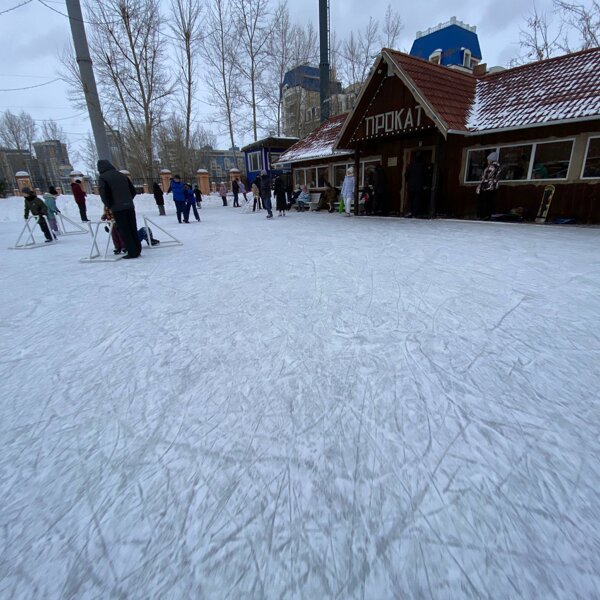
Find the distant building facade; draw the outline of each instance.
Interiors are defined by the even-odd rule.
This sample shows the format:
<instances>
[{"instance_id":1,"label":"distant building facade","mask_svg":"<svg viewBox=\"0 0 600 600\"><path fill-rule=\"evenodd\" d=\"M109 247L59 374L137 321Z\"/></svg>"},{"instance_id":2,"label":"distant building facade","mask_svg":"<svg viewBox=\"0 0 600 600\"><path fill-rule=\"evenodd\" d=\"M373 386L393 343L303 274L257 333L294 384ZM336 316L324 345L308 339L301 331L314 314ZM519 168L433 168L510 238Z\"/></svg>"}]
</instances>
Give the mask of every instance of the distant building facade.
<instances>
[{"instance_id":1,"label":"distant building facade","mask_svg":"<svg viewBox=\"0 0 600 600\"><path fill-rule=\"evenodd\" d=\"M69 174L73 169L69 159L67 145L57 140L47 140L42 142L36 142L33 144L39 168L46 185L44 187L51 185L62 185L62 181L69 179Z\"/></svg>"},{"instance_id":2,"label":"distant building facade","mask_svg":"<svg viewBox=\"0 0 600 600\"><path fill-rule=\"evenodd\" d=\"M471 71L482 61L482 54L475 26L470 26L453 16L448 22L440 24L425 31L418 31L410 52L410 55L444 66L460 70Z\"/></svg>"},{"instance_id":3,"label":"distant building facade","mask_svg":"<svg viewBox=\"0 0 600 600\"><path fill-rule=\"evenodd\" d=\"M302 138L320 125L320 87L319 68L304 64L295 67L285 74L282 86L283 110L283 127L284 135ZM330 85L331 96L330 101L330 115L335 116L349 111L354 105L360 86L353 86L343 89L341 84L332 73Z\"/></svg>"},{"instance_id":4,"label":"distant building facade","mask_svg":"<svg viewBox=\"0 0 600 600\"><path fill-rule=\"evenodd\" d=\"M37 159L27 150L20 150L5 148L0 148L0 179L6 180L6 187L9 191L16 187L15 173L22 171L28 172L35 187L45 188L48 184L43 176Z\"/></svg>"}]
</instances>

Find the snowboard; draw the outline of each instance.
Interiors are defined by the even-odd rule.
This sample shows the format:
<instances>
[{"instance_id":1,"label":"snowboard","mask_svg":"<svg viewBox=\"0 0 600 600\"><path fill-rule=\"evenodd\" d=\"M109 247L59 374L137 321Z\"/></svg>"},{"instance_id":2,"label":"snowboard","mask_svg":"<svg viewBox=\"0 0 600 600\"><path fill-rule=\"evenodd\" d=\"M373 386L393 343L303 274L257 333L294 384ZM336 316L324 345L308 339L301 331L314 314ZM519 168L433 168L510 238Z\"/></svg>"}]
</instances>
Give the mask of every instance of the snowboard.
<instances>
[{"instance_id":1,"label":"snowboard","mask_svg":"<svg viewBox=\"0 0 600 600\"><path fill-rule=\"evenodd\" d=\"M556 188L552 185L547 185L544 189L542 198L535 222L538 223L546 223L550 209L551 203Z\"/></svg>"}]
</instances>

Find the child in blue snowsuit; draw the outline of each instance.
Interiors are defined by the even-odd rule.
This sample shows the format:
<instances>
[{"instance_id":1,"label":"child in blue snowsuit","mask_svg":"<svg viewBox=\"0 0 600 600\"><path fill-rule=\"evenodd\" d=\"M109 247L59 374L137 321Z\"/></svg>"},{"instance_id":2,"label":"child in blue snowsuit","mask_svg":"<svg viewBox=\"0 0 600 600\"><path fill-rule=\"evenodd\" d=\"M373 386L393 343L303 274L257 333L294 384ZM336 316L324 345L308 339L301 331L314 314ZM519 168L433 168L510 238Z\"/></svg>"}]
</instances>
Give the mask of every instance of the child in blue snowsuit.
<instances>
[{"instance_id":1,"label":"child in blue snowsuit","mask_svg":"<svg viewBox=\"0 0 600 600\"><path fill-rule=\"evenodd\" d=\"M185 211L185 222L188 223L189 219L190 209L193 210L196 221L200 221L199 214L196 205L196 199L193 191L191 185L186 183L184 186L184 192L186 208Z\"/></svg>"}]
</instances>

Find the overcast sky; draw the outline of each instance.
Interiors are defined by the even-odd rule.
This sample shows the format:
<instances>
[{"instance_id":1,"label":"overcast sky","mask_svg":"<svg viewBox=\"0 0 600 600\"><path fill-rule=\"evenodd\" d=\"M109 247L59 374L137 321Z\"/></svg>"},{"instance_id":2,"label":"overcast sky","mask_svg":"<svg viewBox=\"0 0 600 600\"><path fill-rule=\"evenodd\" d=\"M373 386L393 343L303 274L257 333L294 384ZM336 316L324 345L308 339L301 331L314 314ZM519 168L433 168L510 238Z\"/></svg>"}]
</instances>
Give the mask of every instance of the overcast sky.
<instances>
[{"instance_id":1,"label":"overcast sky","mask_svg":"<svg viewBox=\"0 0 600 600\"><path fill-rule=\"evenodd\" d=\"M14 10L0 15L0 57L0 90L26 87L55 79L59 67L58 55L70 40L69 20L46 7L37 0L32 0L27 4ZM398 48L409 51L416 32L448 20L453 16L471 25L476 25L484 60L489 65L504 65L519 53L518 41L520 28L528 12L533 7L533 0L468 0L430 0L411 3L395 1L392 6L401 13L404 27ZM59 122L67 133L72 147L76 147L90 128L87 114L80 114L70 105L66 95L67 84L58 82L41 88L12 92L0 91L0 110L27 111L37 120L54 119ZM331 0L331 22L340 39L350 30L360 28L372 16L380 21L390 0ZM288 0L291 16L302 24L311 19L318 26L318 0ZM43 0L50 6L62 12L66 12L64 0ZM25 0L0 0L0 12L19 4ZM208 124L210 108L198 100L197 109ZM538 10L550 9L551 0L537 0ZM219 143L224 147L228 146L224 136L219 136ZM251 140L243 138L237 141L240 146ZM77 168L83 168L82 163L76 163ZM410 10L402 9L409 4ZM169 2L163 1L164 8Z\"/></svg>"}]
</instances>

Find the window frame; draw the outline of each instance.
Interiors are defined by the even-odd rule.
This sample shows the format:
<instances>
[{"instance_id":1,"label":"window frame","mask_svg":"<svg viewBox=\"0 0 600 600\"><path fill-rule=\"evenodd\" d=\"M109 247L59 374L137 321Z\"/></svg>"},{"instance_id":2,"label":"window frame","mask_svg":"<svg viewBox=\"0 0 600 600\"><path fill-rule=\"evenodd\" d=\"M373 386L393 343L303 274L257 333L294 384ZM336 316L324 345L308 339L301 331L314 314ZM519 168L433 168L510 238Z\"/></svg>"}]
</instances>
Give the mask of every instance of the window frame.
<instances>
[{"instance_id":1,"label":"window frame","mask_svg":"<svg viewBox=\"0 0 600 600\"><path fill-rule=\"evenodd\" d=\"M600 175L594 177L584 176L589 151L592 139L600 139L600 135L592 135L588 137L586 144L586 148L584 154L582 166L580 176L581 181L591 181L600 179Z\"/></svg>"},{"instance_id":2,"label":"window frame","mask_svg":"<svg viewBox=\"0 0 600 600\"><path fill-rule=\"evenodd\" d=\"M263 168L263 154L262 150L257 150L247 154L248 164L248 172L260 172ZM252 169L251 159L258 155L259 158L258 163L258 169Z\"/></svg>"},{"instance_id":3,"label":"window frame","mask_svg":"<svg viewBox=\"0 0 600 600\"><path fill-rule=\"evenodd\" d=\"M561 138L559 139L535 142L531 157L530 169L528 175L528 181L539 182L568 181L571 172L573 155L575 147L575 140L574 136L569 138ZM564 178L554 178L532 179L532 174L536 156L537 148L540 145L545 145L553 143L567 142L571 141L571 149L566 175Z\"/></svg>"},{"instance_id":4,"label":"window frame","mask_svg":"<svg viewBox=\"0 0 600 600\"><path fill-rule=\"evenodd\" d=\"M549 140L523 141L516 143L493 145L467 148L466 160L464 164L464 168L463 185L477 185L481 181L467 181L470 152L479 151L492 148L500 155L501 148L506 148L531 145L532 149L529 161L529 166L526 179L516 180L498 180L502 184L509 183L522 185L527 183L561 181L568 181L572 169L576 138L572 137L566 137ZM535 155L538 146L548 144L561 142L571 142L571 150L566 177L562 178L556 178L534 179L532 178Z\"/></svg>"},{"instance_id":5,"label":"window frame","mask_svg":"<svg viewBox=\"0 0 600 600\"><path fill-rule=\"evenodd\" d=\"M434 51L429 55L428 62L429 62L433 64L441 65L442 57L442 52L438 51ZM432 59L437 59L437 62L433 62L435 61Z\"/></svg>"},{"instance_id":6,"label":"window frame","mask_svg":"<svg viewBox=\"0 0 600 600\"><path fill-rule=\"evenodd\" d=\"M472 55L471 51L469 49L465 48L463 51L463 67L465 67L471 69L471 65Z\"/></svg>"}]
</instances>

